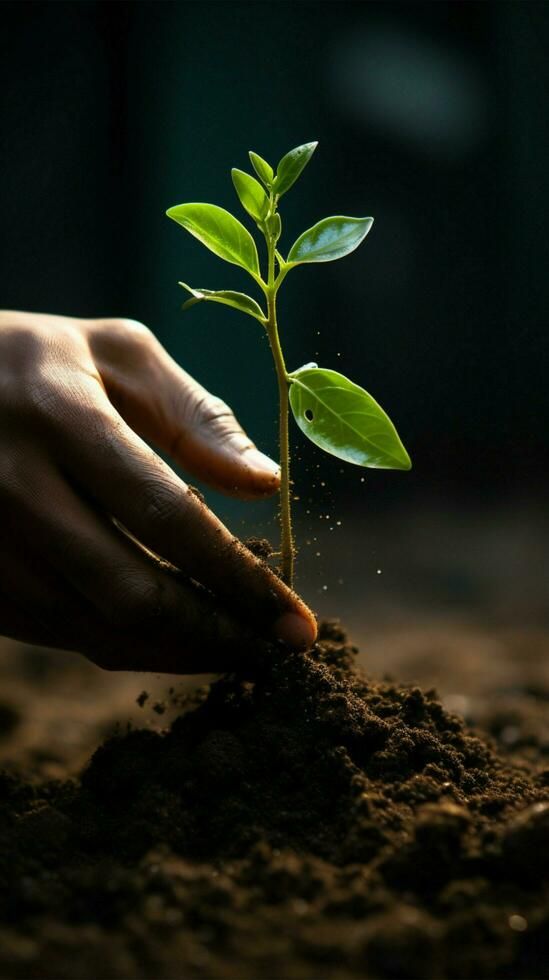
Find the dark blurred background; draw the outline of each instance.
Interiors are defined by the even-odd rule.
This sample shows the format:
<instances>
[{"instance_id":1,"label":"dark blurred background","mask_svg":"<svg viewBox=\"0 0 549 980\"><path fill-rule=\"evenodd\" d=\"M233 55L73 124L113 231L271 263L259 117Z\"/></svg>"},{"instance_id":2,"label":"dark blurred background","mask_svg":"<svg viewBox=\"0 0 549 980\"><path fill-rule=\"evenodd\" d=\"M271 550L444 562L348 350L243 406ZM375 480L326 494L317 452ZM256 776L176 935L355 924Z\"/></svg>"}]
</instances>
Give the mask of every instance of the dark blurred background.
<instances>
[{"instance_id":1,"label":"dark blurred background","mask_svg":"<svg viewBox=\"0 0 549 980\"><path fill-rule=\"evenodd\" d=\"M280 305L281 331L290 369L310 360L341 370L370 391L390 413L414 461L412 473L361 471L324 457L294 430L296 513L302 550L300 587L318 609L346 616L356 627L377 610L390 619L418 604L447 613L546 618L548 524L545 506L547 472L549 256L546 210L549 187L549 7L545 2L338 3L148 2L3 3L0 9L2 132L0 188L2 222L1 303L4 307L86 316L126 315L147 322L184 367L230 403L261 448L276 456L276 388L268 347L258 325L228 309L204 306L182 315L178 279L209 288L249 288L244 274L214 257L163 215L168 206L188 200L213 201L241 215L229 176L231 166L247 169L247 150L254 149L274 164L291 146L317 138L320 146L304 175L283 201L284 252L301 230L330 213L373 215L376 223L364 246L343 262L298 269L287 278ZM237 533L276 533L274 504L243 505L209 494L208 500Z\"/></svg>"}]
</instances>

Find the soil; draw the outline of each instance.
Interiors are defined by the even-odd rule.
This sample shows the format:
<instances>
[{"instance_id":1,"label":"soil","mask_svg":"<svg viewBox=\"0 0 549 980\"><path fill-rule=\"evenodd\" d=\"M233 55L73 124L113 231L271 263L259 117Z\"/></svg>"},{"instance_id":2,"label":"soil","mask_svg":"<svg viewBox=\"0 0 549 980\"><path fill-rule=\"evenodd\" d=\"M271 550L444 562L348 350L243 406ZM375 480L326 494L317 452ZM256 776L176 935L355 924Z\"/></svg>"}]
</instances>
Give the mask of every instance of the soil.
<instances>
[{"instance_id":1,"label":"soil","mask_svg":"<svg viewBox=\"0 0 549 980\"><path fill-rule=\"evenodd\" d=\"M549 749L540 732L539 709L525 726L516 703L489 720L493 735L469 729L459 716L445 709L433 690L368 679L354 667L355 654L337 621L323 623L319 642L309 655L285 655L275 648L253 681L228 675L189 695L172 688L161 702L141 692L142 713L177 706L176 718L165 731L134 727L105 740L78 779L37 780L12 769L0 775L0 852L0 974L10 978L244 978L541 978L549 975ZM15 724L7 711L4 724Z\"/></svg>"}]
</instances>

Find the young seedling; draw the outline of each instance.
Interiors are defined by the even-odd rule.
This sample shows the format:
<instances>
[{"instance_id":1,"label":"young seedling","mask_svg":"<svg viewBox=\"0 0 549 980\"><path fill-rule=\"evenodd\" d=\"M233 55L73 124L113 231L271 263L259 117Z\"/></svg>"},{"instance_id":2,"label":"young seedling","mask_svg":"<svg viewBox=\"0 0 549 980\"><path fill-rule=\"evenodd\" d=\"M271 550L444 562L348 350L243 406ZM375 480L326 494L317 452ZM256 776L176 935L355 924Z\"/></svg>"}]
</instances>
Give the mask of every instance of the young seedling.
<instances>
[{"instance_id":1,"label":"young seedling","mask_svg":"<svg viewBox=\"0 0 549 980\"><path fill-rule=\"evenodd\" d=\"M353 252L362 242L372 226L373 219L335 216L325 218L299 236L284 259L278 247L282 226L278 209L280 200L300 176L315 151L317 142L310 142L292 149L280 161L276 171L260 156L250 150L249 157L259 181L252 175L237 169L232 169L232 180L241 204L265 237L267 252L267 275L262 277L255 240L246 228L228 211L213 204L191 203L171 207L166 213L219 257L246 270L263 293L267 308L266 313L255 299L241 292L192 288L181 281L181 286L191 294L182 309L203 301L225 304L255 318L265 328L274 358L279 390L281 573L285 582L292 586L295 552L291 518L290 457L288 423L288 402L298 426L314 444L342 460L365 467L407 470L411 467L410 459L391 420L370 394L338 372L309 363L291 373L287 371L280 341L277 319L277 294L288 273L299 265L333 261Z\"/></svg>"}]
</instances>

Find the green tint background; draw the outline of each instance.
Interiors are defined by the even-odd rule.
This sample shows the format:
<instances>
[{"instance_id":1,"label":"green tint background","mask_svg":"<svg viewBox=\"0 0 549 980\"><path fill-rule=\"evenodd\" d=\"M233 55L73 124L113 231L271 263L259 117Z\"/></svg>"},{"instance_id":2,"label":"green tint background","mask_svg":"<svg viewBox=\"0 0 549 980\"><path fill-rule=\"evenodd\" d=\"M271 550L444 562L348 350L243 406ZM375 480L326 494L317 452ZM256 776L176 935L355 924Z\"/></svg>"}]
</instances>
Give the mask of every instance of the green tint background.
<instances>
[{"instance_id":1,"label":"green tint background","mask_svg":"<svg viewBox=\"0 0 549 980\"><path fill-rule=\"evenodd\" d=\"M0 199L3 228L1 282L3 306L89 316L128 315L150 324L178 362L231 404L261 448L276 455L276 388L267 345L258 325L228 309L203 307L181 315L178 279L209 288L248 288L245 274L213 257L164 217L165 207L187 200L209 200L240 213L229 175L231 166L245 167L250 147L274 163L291 145L318 138L319 149L303 177L283 201L284 251L302 229L329 213L374 214L375 226L362 248L341 263L297 270L288 278L280 299L281 330L290 369L312 359L340 370L368 388L392 416L415 462L412 473L368 476L367 494L353 467L343 473L295 434L297 492L307 491L311 470L329 474L342 507L408 502L426 494L501 499L546 480L549 401L547 382L548 248L545 219L549 187L548 61L549 19L546 3L62 3L3 3L1 41L3 159L0 168ZM239 519L243 508L213 499L223 516Z\"/></svg>"}]
</instances>

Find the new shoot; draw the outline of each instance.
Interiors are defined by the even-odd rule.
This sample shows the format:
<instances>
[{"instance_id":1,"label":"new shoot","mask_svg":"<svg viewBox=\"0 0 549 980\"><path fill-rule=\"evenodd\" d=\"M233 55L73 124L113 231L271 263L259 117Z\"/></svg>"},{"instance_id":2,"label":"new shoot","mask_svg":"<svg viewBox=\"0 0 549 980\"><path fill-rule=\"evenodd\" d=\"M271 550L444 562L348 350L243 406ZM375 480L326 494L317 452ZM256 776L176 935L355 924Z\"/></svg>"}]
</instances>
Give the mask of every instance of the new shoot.
<instances>
[{"instance_id":1,"label":"new shoot","mask_svg":"<svg viewBox=\"0 0 549 980\"><path fill-rule=\"evenodd\" d=\"M179 283L191 295L182 308L188 308L202 301L224 304L256 319L266 331L274 359L279 395L281 570L283 579L291 587L293 583L295 548L292 529L289 432L289 406L300 429L316 446L341 459L363 467L408 470L411 466L410 459L391 420L370 394L338 372L310 363L288 373L281 345L277 317L277 295L288 273L302 264L330 262L348 255L362 243L374 223L372 217L349 217L338 215L325 218L301 234L284 257L278 246L282 231L279 202L294 184L312 157L318 143L310 142L295 148L282 157L276 171L259 155L250 151L249 159L257 177L238 169L232 169L232 179L240 203L264 237L266 245L266 274L261 271L255 240L241 222L223 208L207 203L178 204L167 211L168 215L219 257L246 270L263 293L263 307L251 296L236 291L193 288L185 283Z\"/></svg>"}]
</instances>

